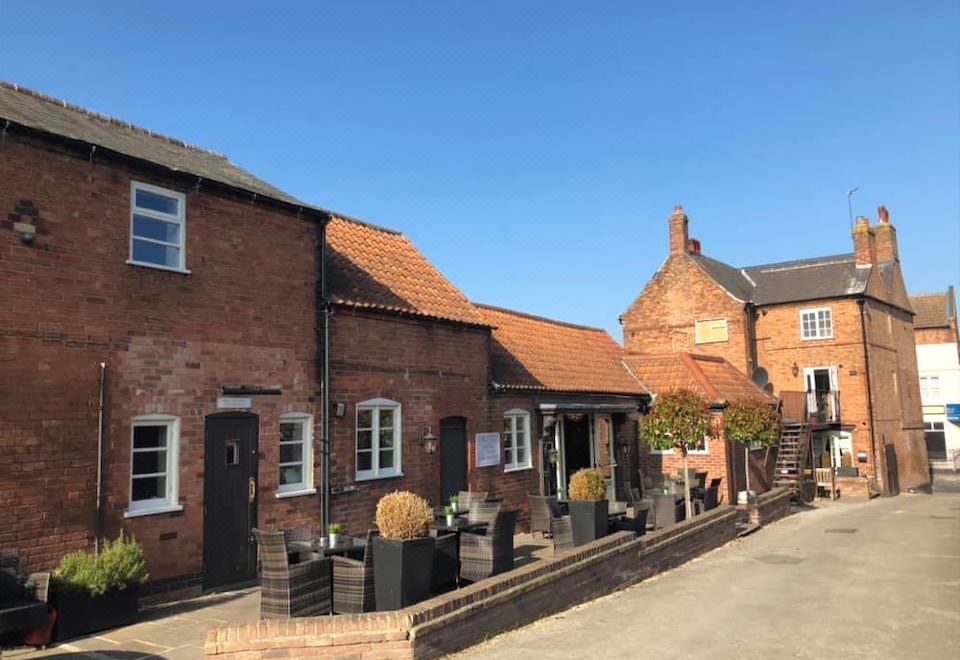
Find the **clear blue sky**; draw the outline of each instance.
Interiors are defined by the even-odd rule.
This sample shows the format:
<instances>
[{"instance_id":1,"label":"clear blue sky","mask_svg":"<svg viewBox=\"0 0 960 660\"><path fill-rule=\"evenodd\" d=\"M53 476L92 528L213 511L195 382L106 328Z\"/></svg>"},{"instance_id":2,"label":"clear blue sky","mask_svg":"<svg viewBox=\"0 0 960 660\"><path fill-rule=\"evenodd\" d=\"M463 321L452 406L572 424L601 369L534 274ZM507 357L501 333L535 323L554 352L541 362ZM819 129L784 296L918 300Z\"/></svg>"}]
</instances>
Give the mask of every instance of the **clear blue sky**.
<instances>
[{"instance_id":1,"label":"clear blue sky","mask_svg":"<svg viewBox=\"0 0 960 660\"><path fill-rule=\"evenodd\" d=\"M851 251L846 190L857 185L854 212L875 218L877 204L885 203L898 230L907 286L914 292L935 291L960 282L960 8L959 2L705 2L701 3L423 2L48 2L0 0L0 77L215 150L270 182L310 202L402 230L471 299L606 328L621 339L617 320L666 256L666 218L676 203L684 204L705 253L738 266Z\"/></svg>"}]
</instances>

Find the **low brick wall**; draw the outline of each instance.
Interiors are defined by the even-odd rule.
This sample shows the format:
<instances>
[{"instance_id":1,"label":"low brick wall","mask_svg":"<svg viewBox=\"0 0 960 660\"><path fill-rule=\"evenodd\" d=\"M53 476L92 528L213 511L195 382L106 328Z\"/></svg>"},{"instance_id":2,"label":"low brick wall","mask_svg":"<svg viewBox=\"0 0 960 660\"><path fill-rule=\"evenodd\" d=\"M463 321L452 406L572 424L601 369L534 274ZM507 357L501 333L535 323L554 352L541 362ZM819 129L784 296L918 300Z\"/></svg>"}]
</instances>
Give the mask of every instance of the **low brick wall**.
<instances>
[{"instance_id":1,"label":"low brick wall","mask_svg":"<svg viewBox=\"0 0 960 660\"><path fill-rule=\"evenodd\" d=\"M630 585L689 560L736 538L735 509L726 505L664 531L637 537L628 532L619 532L550 559L534 563L395 612L262 621L255 624L215 628L209 632L205 655L234 660L256 660L267 658L342 656L366 660L393 658L433 658L461 649L494 635Z\"/></svg>"},{"instance_id":2,"label":"low brick wall","mask_svg":"<svg viewBox=\"0 0 960 660\"><path fill-rule=\"evenodd\" d=\"M847 477L837 476L835 481L838 494L840 500L851 500L864 501L871 498L871 494L869 486L869 480L865 477Z\"/></svg>"},{"instance_id":3,"label":"low brick wall","mask_svg":"<svg viewBox=\"0 0 960 660\"><path fill-rule=\"evenodd\" d=\"M786 488L776 488L758 496L756 502L749 505L750 522L763 526L771 523L789 514L792 491Z\"/></svg>"}]
</instances>

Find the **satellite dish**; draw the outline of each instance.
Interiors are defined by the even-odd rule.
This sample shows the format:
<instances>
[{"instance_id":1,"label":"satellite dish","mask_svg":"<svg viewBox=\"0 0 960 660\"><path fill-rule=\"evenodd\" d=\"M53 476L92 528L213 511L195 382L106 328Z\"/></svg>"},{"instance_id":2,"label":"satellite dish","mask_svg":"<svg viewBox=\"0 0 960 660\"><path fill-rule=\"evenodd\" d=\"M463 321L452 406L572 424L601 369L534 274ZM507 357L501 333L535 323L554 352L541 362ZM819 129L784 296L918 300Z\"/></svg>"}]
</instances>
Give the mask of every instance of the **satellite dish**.
<instances>
[{"instance_id":1,"label":"satellite dish","mask_svg":"<svg viewBox=\"0 0 960 660\"><path fill-rule=\"evenodd\" d=\"M762 389L766 387L769 382L769 376L767 370L762 367L758 367L752 371L751 379Z\"/></svg>"}]
</instances>

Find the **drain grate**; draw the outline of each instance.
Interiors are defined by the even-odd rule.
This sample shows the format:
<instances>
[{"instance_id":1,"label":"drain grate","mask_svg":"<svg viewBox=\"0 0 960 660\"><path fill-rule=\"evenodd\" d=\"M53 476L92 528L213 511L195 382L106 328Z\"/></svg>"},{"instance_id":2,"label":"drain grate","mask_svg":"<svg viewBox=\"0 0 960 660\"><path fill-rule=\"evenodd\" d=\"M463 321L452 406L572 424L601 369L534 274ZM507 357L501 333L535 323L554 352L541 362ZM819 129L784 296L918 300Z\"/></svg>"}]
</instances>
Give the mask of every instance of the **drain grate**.
<instances>
[{"instance_id":1,"label":"drain grate","mask_svg":"<svg viewBox=\"0 0 960 660\"><path fill-rule=\"evenodd\" d=\"M827 530L826 528L825 533L832 534L853 534L857 532L859 528L832 528Z\"/></svg>"}]
</instances>

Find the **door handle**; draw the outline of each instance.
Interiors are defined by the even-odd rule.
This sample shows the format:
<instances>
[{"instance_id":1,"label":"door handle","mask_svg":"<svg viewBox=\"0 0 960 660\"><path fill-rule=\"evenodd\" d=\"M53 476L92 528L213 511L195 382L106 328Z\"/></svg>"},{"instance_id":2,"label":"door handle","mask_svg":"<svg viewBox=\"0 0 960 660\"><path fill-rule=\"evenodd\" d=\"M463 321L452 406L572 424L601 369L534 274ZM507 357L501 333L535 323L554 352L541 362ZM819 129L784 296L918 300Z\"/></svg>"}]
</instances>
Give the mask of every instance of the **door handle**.
<instances>
[{"instance_id":1,"label":"door handle","mask_svg":"<svg viewBox=\"0 0 960 660\"><path fill-rule=\"evenodd\" d=\"M256 498L256 492L257 488L256 481L254 477L250 477L248 487L248 499L249 503L253 503Z\"/></svg>"}]
</instances>

